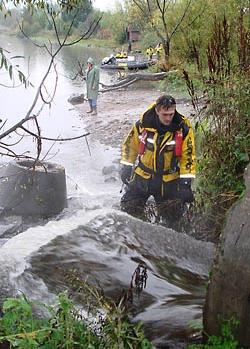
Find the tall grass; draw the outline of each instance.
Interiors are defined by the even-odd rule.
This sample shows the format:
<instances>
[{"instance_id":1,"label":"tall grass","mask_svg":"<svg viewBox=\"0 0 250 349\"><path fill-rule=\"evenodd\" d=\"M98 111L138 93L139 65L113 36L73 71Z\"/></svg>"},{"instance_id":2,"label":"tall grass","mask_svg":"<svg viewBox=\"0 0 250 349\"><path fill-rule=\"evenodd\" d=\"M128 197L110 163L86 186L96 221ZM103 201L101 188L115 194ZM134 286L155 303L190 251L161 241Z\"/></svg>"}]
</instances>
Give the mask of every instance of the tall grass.
<instances>
[{"instance_id":1,"label":"tall grass","mask_svg":"<svg viewBox=\"0 0 250 349\"><path fill-rule=\"evenodd\" d=\"M243 196L245 188L244 183L244 172L249 161L250 139L250 98L249 59L245 53L250 48L250 32L243 28L243 18L241 13L238 24L238 31L231 32L226 18L220 23L215 20L213 33L207 48L207 70L200 72L205 98L201 104L198 99L192 82L187 72L185 72L185 78L193 104L197 111L196 134L199 141L198 172L198 182L196 194L197 204L201 211L204 228L212 235L211 239L217 241L228 209L236 200ZM238 42L238 57L229 47Z\"/></svg>"},{"instance_id":2,"label":"tall grass","mask_svg":"<svg viewBox=\"0 0 250 349\"><path fill-rule=\"evenodd\" d=\"M131 324L126 314L123 302L116 304L106 299L96 289L89 286L83 282L78 278L77 284L81 285L78 293L81 293L84 298L92 299L91 314L84 312L75 306L73 302L65 292L59 294L58 299L58 304L51 306L32 302L23 295L18 298L10 298L5 301L3 305L3 315L0 319L0 348L7 348L30 349L38 348L45 349L98 349L151 349L152 345L144 336L142 323ZM47 313L46 318L40 319L35 316L33 310L35 305L46 309ZM98 313L96 309L103 309L103 311Z\"/></svg>"}]
</instances>

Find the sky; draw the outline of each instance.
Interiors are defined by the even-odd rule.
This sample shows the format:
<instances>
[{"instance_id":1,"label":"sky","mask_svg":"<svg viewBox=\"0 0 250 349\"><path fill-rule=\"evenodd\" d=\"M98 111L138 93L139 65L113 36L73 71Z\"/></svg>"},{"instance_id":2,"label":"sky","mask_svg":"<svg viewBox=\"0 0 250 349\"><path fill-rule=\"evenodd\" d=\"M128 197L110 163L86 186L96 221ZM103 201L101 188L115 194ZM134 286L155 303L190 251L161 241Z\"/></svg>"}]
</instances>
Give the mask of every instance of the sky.
<instances>
[{"instance_id":1,"label":"sky","mask_svg":"<svg viewBox=\"0 0 250 349\"><path fill-rule=\"evenodd\" d=\"M118 0L94 0L93 2L93 6L96 8L98 8L103 11L107 10L111 10L115 8L115 3L120 1Z\"/></svg>"}]
</instances>

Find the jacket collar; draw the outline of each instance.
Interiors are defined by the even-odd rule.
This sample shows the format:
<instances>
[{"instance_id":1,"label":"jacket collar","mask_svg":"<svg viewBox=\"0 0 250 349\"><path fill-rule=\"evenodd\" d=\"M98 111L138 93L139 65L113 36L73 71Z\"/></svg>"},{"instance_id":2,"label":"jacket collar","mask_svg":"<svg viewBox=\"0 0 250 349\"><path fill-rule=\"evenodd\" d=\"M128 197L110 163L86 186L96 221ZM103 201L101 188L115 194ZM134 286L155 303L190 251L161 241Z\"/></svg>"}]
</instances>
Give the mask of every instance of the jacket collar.
<instances>
[{"instance_id":1,"label":"jacket collar","mask_svg":"<svg viewBox=\"0 0 250 349\"><path fill-rule=\"evenodd\" d=\"M182 127L183 122L183 116L176 111L172 121L171 125L167 126L163 125L160 121L158 116L156 113L155 109L155 105L153 105L142 115L141 122L142 127L151 131L157 131L160 133L171 132L175 132Z\"/></svg>"}]
</instances>

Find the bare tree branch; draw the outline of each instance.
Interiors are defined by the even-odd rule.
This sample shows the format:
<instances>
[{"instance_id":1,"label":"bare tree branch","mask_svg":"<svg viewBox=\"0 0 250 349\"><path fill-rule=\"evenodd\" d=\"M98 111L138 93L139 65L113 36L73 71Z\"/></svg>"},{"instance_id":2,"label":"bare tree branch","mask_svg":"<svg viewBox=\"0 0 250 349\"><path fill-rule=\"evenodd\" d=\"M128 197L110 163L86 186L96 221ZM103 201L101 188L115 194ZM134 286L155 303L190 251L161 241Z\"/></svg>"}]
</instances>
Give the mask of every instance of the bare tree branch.
<instances>
[{"instance_id":1,"label":"bare tree branch","mask_svg":"<svg viewBox=\"0 0 250 349\"><path fill-rule=\"evenodd\" d=\"M70 141L78 139L85 137L86 137L91 133L86 133L75 137L67 138L53 138L41 136L39 136L40 139L45 140L57 142ZM27 129L23 126L20 126L21 130L22 129L29 134L35 137L37 137L37 134L36 134L31 131Z\"/></svg>"},{"instance_id":2,"label":"bare tree branch","mask_svg":"<svg viewBox=\"0 0 250 349\"><path fill-rule=\"evenodd\" d=\"M25 136L21 135L20 136L19 140L13 143L7 143L9 144L2 142L1 141L0 146L1 144L7 147L11 147L16 145L20 143L24 137Z\"/></svg>"},{"instance_id":3,"label":"bare tree branch","mask_svg":"<svg viewBox=\"0 0 250 349\"><path fill-rule=\"evenodd\" d=\"M143 14L145 14L145 12L143 8L140 3L136 0L133 0L133 3L140 9Z\"/></svg>"},{"instance_id":4,"label":"bare tree branch","mask_svg":"<svg viewBox=\"0 0 250 349\"><path fill-rule=\"evenodd\" d=\"M102 91L102 93L115 90L126 87L132 84L137 81L138 81L138 78L134 78L129 81L119 86L113 87L111 85L111 87L100 90L101 93Z\"/></svg>"},{"instance_id":5,"label":"bare tree branch","mask_svg":"<svg viewBox=\"0 0 250 349\"><path fill-rule=\"evenodd\" d=\"M170 40L172 37L177 31L180 25L183 21L185 17L192 2L192 0L188 0L185 8L182 15L179 19L174 28L171 34L170 35Z\"/></svg>"},{"instance_id":6,"label":"bare tree branch","mask_svg":"<svg viewBox=\"0 0 250 349\"><path fill-rule=\"evenodd\" d=\"M106 92L113 90L115 90L126 87L140 80L149 81L156 81L164 79L170 72L166 73L167 72L163 72L159 73L135 73L132 75L127 76L126 78L115 84L111 85L107 85L101 84L103 88L99 91L103 93Z\"/></svg>"},{"instance_id":7,"label":"bare tree branch","mask_svg":"<svg viewBox=\"0 0 250 349\"><path fill-rule=\"evenodd\" d=\"M199 18L203 15L205 11L207 6L205 5L207 4L203 4L203 6L200 12L198 12L196 16L192 19L193 20L186 25L187 26L182 26L181 30L182 30L183 33L187 28L192 27L192 26L196 21Z\"/></svg>"},{"instance_id":8,"label":"bare tree branch","mask_svg":"<svg viewBox=\"0 0 250 349\"><path fill-rule=\"evenodd\" d=\"M153 29L160 40L163 46L165 57L166 66L168 66L168 62L170 53L170 46L172 38L177 32L184 19L187 15L189 9L193 0L187 0L185 8L182 14L175 24L172 32L169 27L169 23L168 19L173 11L168 11L171 4L175 5L179 2L172 0L144 0L142 3L138 0L132 0L132 3L136 5L140 10L145 17L150 23ZM155 23L153 16L155 8L156 7L160 14L161 25Z\"/></svg>"},{"instance_id":9,"label":"bare tree branch","mask_svg":"<svg viewBox=\"0 0 250 349\"><path fill-rule=\"evenodd\" d=\"M0 128L0 130L3 128L7 121L7 118L3 123ZM2 120L1 119L1 121L2 121Z\"/></svg>"},{"instance_id":10,"label":"bare tree branch","mask_svg":"<svg viewBox=\"0 0 250 349\"><path fill-rule=\"evenodd\" d=\"M90 25L88 30L81 36L77 39L69 43L65 43L64 46L71 46L79 42L84 39L87 39L93 34L102 18L102 16L97 19L99 20L93 20Z\"/></svg>"},{"instance_id":11,"label":"bare tree branch","mask_svg":"<svg viewBox=\"0 0 250 349\"><path fill-rule=\"evenodd\" d=\"M58 80L58 74L56 64L56 57L63 47L71 46L82 40L90 37L96 29L102 17L92 20L85 32L76 39L71 41L70 36L74 22L79 12L80 11L75 12L72 20L67 29L66 33L61 39L60 37L56 21L56 15L52 9L49 9L49 5L46 5L48 10L47 15L47 20L52 24L58 46L54 46L49 40L49 47L46 44L40 45L32 41L29 36L25 32L23 28L19 23L19 28L23 35L31 41L36 46L45 50L49 54L50 60L47 68L38 86L34 97L29 108L24 117L13 125L9 127L0 134L0 141L11 135L14 131L18 134L19 138L16 142L0 142L0 155L4 155L16 158L31 159L38 163L42 150L42 141L46 140L47 141L60 142L76 140L82 138L86 138L90 133L86 133L75 137L65 138L53 138L42 136L39 124L38 117L45 105L50 105L54 99L57 88ZM10 148L20 143L25 136L29 136L34 137L36 144L36 157L28 156L26 152L19 154ZM52 93L49 93L46 87L46 82L48 77L52 70L55 74L55 80ZM30 130L26 125L29 120L33 120L35 125L35 130ZM38 101L42 101L42 105L39 111L35 112L35 108L37 108ZM25 132L22 136L17 133L19 129ZM3 130L6 123L6 121L1 125L0 130ZM49 151L48 151L43 159L48 155ZM9 72L9 75L12 71L12 67ZM65 7L65 3L61 4Z\"/></svg>"}]
</instances>

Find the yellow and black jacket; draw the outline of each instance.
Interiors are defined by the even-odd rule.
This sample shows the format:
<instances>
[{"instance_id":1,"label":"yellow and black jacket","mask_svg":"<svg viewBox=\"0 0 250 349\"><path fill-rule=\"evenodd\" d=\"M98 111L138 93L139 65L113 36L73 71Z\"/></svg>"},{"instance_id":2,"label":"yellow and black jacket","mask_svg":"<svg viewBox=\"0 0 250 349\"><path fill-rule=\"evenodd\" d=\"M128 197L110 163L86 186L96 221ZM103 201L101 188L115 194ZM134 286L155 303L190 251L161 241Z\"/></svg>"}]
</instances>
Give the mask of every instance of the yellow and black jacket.
<instances>
[{"instance_id":1,"label":"yellow and black jacket","mask_svg":"<svg viewBox=\"0 0 250 349\"><path fill-rule=\"evenodd\" d=\"M154 53L154 48L153 47L149 47L148 49L147 47L146 53L148 56L152 56Z\"/></svg>"},{"instance_id":2,"label":"yellow and black jacket","mask_svg":"<svg viewBox=\"0 0 250 349\"><path fill-rule=\"evenodd\" d=\"M152 178L156 176L161 176L163 181L166 182L179 178L195 178L195 149L193 129L188 119L183 116L176 111L170 126L166 126L161 124L155 110L155 103L142 115L141 118L132 128L122 145L122 150L121 163L125 165L135 166L134 173L146 179ZM176 132L182 132L183 137L182 150L182 155L178 157L175 154L175 136ZM140 141L143 136L145 139L145 147L143 155L139 155Z\"/></svg>"}]
</instances>

